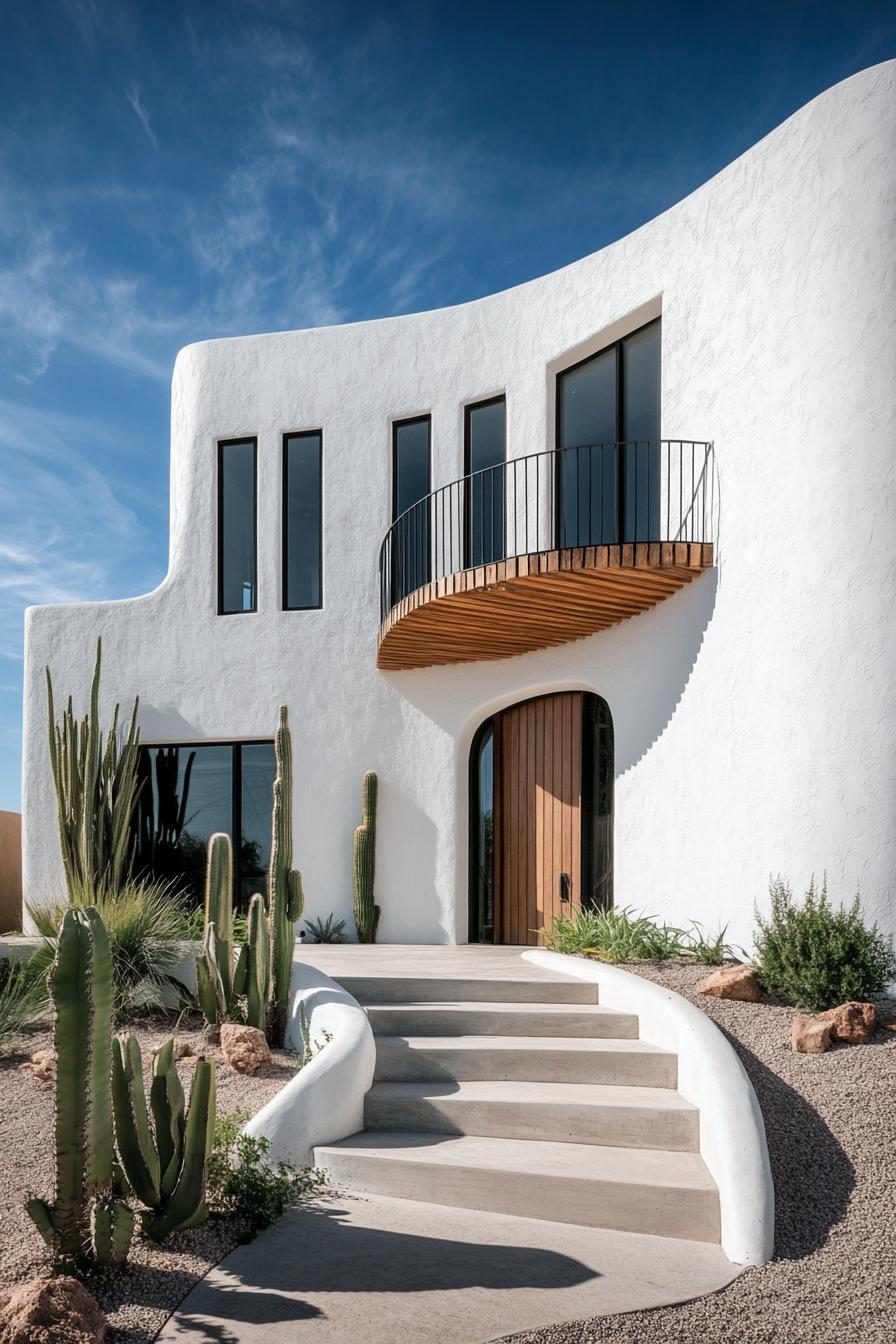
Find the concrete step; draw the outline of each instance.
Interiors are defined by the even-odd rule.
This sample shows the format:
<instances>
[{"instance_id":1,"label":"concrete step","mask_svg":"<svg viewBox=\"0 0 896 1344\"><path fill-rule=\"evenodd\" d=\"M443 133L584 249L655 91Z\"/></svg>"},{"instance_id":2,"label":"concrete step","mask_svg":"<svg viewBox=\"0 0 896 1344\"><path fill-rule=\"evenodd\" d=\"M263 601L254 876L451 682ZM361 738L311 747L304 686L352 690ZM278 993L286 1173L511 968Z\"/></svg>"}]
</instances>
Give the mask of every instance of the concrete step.
<instances>
[{"instance_id":1,"label":"concrete step","mask_svg":"<svg viewBox=\"0 0 896 1344\"><path fill-rule=\"evenodd\" d=\"M374 1082L395 1081L419 1082L436 1081L493 1081L512 1080L532 1082L592 1083L675 1088L677 1084L677 1057L674 1053L638 1040L568 1038L451 1036L377 1036Z\"/></svg>"},{"instance_id":2,"label":"concrete step","mask_svg":"<svg viewBox=\"0 0 896 1344\"><path fill-rule=\"evenodd\" d=\"M698 1154L582 1144L413 1133L365 1132L335 1144L316 1148L314 1164L327 1170L336 1184L357 1191L588 1226L710 1242L720 1240L718 1192Z\"/></svg>"},{"instance_id":3,"label":"concrete step","mask_svg":"<svg viewBox=\"0 0 896 1344\"><path fill-rule=\"evenodd\" d=\"M563 978L551 979L546 975L529 978L471 977L428 977L334 975L340 984L362 1004L438 1002L493 1002L597 1004L597 986L584 981Z\"/></svg>"},{"instance_id":4,"label":"concrete step","mask_svg":"<svg viewBox=\"0 0 896 1344\"><path fill-rule=\"evenodd\" d=\"M560 1003L468 1002L414 1002L410 1003L366 1003L366 1010L374 1032L383 1035L419 1036L470 1036L587 1037L637 1039L639 1032L638 1015L591 1004Z\"/></svg>"},{"instance_id":5,"label":"concrete step","mask_svg":"<svg viewBox=\"0 0 896 1344\"><path fill-rule=\"evenodd\" d=\"M456 1083L410 1082L375 1082L365 1098L365 1126L371 1130L407 1131L449 1134L697 1152L699 1144L699 1111L673 1089L589 1084L476 1081Z\"/></svg>"}]
</instances>

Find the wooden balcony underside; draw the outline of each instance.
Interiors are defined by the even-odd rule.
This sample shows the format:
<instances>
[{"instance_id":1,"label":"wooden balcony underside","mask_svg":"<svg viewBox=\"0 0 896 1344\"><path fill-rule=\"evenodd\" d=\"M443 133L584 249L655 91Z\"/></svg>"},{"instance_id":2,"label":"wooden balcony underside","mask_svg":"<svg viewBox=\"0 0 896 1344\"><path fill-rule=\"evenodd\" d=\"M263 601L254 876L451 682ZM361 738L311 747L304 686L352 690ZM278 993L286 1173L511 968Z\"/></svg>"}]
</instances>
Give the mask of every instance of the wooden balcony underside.
<instances>
[{"instance_id":1,"label":"wooden balcony underside","mask_svg":"<svg viewBox=\"0 0 896 1344\"><path fill-rule=\"evenodd\" d=\"M569 642L606 629L661 602L714 564L712 544L658 543L574 548L524 555L449 575L422 586L394 607L382 628L377 661L379 669L394 670L497 659Z\"/></svg>"}]
</instances>

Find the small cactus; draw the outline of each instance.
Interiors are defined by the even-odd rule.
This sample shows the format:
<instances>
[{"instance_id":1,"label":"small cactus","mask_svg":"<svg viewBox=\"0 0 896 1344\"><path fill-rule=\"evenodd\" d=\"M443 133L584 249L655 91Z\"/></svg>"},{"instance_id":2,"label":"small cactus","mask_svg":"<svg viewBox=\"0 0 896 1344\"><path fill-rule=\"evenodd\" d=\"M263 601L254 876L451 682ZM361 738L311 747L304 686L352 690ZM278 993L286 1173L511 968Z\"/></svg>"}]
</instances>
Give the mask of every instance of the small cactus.
<instances>
[{"instance_id":1,"label":"small cactus","mask_svg":"<svg viewBox=\"0 0 896 1344\"><path fill-rule=\"evenodd\" d=\"M116 1137L123 1170L137 1198L147 1207L141 1218L146 1234L157 1242L173 1232L202 1224L208 1216L205 1198L208 1158L211 1148L215 1116L215 1063L200 1057L196 1063L189 1106L185 1113L183 1090L177 1074L172 1040L154 1055L149 1109L146 1101L139 1044L133 1036L124 1041L116 1039L113 1045L113 1097Z\"/></svg>"},{"instance_id":2,"label":"small cactus","mask_svg":"<svg viewBox=\"0 0 896 1344\"><path fill-rule=\"evenodd\" d=\"M216 833L209 839L205 899L205 929L202 953L196 964L197 994L202 1011L211 1026L232 1019L236 1006L233 958L233 865L231 839L226 833Z\"/></svg>"},{"instance_id":3,"label":"small cactus","mask_svg":"<svg viewBox=\"0 0 896 1344\"><path fill-rule=\"evenodd\" d=\"M113 1153L111 1086L111 1028L113 1005L113 965L108 934L96 909L67 908L60 927L50 981L55 1013L54 1040L57 1060L55 1129L56 1195L53 1204L35 1198L28 1201L26 1209L52 1251L59 1269L82 1271L124 1262L128 1253L134 1221L132 1212L120 1198Z\"/></svg>"},{"instance_id":4,"label":"small cactus","mask_svg":"<svg viewBox=\"0 0 896 1344\"><path fill-rule=\"evenodd\" d=\"M362 822L355 830L353 840L353 895L354 915L359 943L375 943L380 913L379 907L374 903L377 785L377 775L369 770L363 777L361 790Z\"/></svg>"},{"instance_id":5,"label":"small cactus","mask_svg":"<svg viewBox=\"0 0 896 1344\"><path fill-rule=\"evenodd\" d=\"M270 989L270 934L262 896L258 892L251 898L248 915L247 942L242 949L245 953L245 991L247 1002L246 1018L248 1025L266 1032Z\"/></svg>"},{"instance_id":6,"label":"small cactus","mask_svg":"<svg viewBox=\"0 0 896 1344\"><path fill-rule=\"evenodd\" d=\"M269 1035L272 1044L282 1045L285 1037L289 1004L289 995L295 939L294 925L301 915L304 903L301 874L292 868L292 763L291 740L286 707L281 705L275 739L276 774L273 789L272 845L268 881L267 915L269 928L271 996Z\"/></svg>"}]
</instances>

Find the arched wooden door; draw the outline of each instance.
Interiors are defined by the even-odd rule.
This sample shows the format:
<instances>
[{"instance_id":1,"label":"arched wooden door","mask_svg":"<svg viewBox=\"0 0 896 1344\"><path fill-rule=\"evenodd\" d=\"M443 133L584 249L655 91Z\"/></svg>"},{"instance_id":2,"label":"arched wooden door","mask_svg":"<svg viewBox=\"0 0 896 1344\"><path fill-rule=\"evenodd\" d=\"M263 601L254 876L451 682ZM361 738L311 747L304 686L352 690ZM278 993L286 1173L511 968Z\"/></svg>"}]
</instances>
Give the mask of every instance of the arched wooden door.
<instances>
[{"instance_id":1,"label":"arched wooden door","mask_svg":"<svg viewBox=\"0 0 896 1344\"><path fill-rule=\"evenodd\" d=\"M598 696L582 692L565 692L530 700L508 708L481 725L471 751L471 805L470 940L518 945L539 943L541 929L550 927L557 914L568 913L576 906L605 906L612 903L613 739L609 708Z\"/></svg>"}]
</instances>

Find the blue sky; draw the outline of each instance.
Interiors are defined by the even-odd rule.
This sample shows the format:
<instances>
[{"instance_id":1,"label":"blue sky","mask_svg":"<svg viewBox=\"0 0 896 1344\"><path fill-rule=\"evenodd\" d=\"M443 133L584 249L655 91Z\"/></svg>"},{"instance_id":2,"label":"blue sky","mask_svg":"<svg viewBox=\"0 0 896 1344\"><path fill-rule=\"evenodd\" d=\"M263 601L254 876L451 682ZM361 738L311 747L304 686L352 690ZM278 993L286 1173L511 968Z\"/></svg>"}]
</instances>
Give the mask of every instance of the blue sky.
<instances>
[{"instance_id":1,"label":"blue sky","mask_svg":"<svg viewBox=\"0 0 896 1344\"><path fill-rule=\"evenodd\" d=\"M30 0L4 6L0 22L0 807L19 807L22 611L35 603L128 596L148 590L164 576L167 552L169 382L174 356L182 344L208 337L369 318L464 301L557 268L621 236L685 195L823 89L861 68L896 55L896 7L885 3L735 5L462 3L308 3L291 0Z\"/></svg>"}]
</instances>

